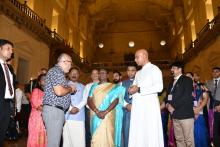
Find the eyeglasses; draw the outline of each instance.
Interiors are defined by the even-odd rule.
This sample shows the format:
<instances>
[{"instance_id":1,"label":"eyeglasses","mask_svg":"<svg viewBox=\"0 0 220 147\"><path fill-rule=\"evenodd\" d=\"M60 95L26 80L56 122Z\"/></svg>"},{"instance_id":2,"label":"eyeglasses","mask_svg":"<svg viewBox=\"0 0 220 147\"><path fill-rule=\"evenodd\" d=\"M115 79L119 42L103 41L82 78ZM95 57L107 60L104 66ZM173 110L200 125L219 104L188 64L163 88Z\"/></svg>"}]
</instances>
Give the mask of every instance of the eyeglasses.
<instances>
[{"instance_id":1,"label":"eyeglasses","mask_svg":"<svg viewBox=\"0 0 220 147\"><path fill-rule=\"evenodd\" d=\"M73 62L69 60L64 60L59 62L67 62L72 64Z\"/></svg>"},{"instance_id":2,"label":"eyeglasses","mask_svg":"<svg viewBox=\"0 0 220 147\"><path fill-rule=\"evenodd\" d=\"M99 74L108 74L105 72L99 72Z\"/></svg>"},{"instance_id":3,"label":"eyeglasses","mask_svg":"<svg viewBox=\"0 0 220 147\"><path fill-rule=\"evenodd\" d=\"M59 62L70 63L72 66L72 61L68 60L64 60Z\"/></svg>"},{"instance_id":4,"label":"eyeglasses","mask_svg":"<svg viewBox=\"0 0 220 147\"><path fill-rule=\"evenodd\" d=\"M133 70L126 70L129 71L137 71L135 69Z\"/></svg>"}]
</instances>

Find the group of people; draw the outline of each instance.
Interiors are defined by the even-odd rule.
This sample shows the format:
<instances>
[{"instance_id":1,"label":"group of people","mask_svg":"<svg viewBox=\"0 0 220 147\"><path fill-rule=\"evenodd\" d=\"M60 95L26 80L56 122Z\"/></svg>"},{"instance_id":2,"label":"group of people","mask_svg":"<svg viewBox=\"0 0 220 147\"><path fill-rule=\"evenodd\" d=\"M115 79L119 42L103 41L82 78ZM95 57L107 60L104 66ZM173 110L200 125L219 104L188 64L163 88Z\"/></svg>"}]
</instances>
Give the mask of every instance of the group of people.
<instances>
[{"instance_id":1,"label":"group of people","mask_svg":"<svg viewBox=\"0 0 220 147\"><path fill-rule=\"evenodd\" d=\"M128 65L127 72L128 79L124 81L121 80L121 73L117 71L113 71L113 83L109 82L108 71L105 69L93 69L91 73L92 82L85 86L78 81L80 73L80 70L76 67L71 67L72 63L72 59L69 55L64 53L59 56L57 60L57 64L48 71L46 75L40 75L39 80L43 88L37 88L33 90L31 97L32 108L35 111L30 115L29 124L29 129L28 146L38 146L59 147L61 142L64 147L84 147L88 145L93 147L134 146L151 146L160 147L164 146L162 124L160 112L160 105L157 95L163 88L162 73L158 67L150 63L148 59L148 54L146 50L142 49L136 52L135 60L138 65L142 66L142 69L138 71L136 65ZM35 97L38 103L33 104ZM141 117L139 113L146 114ZM150 116L152 119L148 120Z\"/></svg>"},{"instance_id":2,"label":"group of people","mask_svg":"<svg viewBox=\"0 0 220 147\"><path fill-rule=\"evenodd\" d=\"M213 68L213 80L208 81L206 84L200 82L198 73L191 73L183 74L183 64L180 62L174 62L171 66L171 71L173 78L160 105L158 95L163 89L163 79L161 70L155 65L148 60L148 52L144 49L136 50L135 57L135 62L142 67L139 71L135 65L128 65L127 70L127 79L123 81L121 73L117 71L113 71L113 83L109 82L107 69L93 69L91 72L91 82L85 85L79 82L80 69L76 67L72 67L72 59L68 54L62 53L57 60L57 64L46 73L39 74L29 100L31 105L31 111L28 126L28 134L27 147L58 147L62 144L63 147L83 147L87 146L98 147L162 147L166 146L189 147L208 147L210 142L216 147L220 147L220 88L219 84L220 76L220 68L217 67ZM2 146L9 121L11 112L10 104L15 94L13 82L13 72L10 66L5 63L10 58L13 51L13 43L7 40L0 39L0 122L5 122L0 124L0 146ZM167 124L168 114L170 114L171 121L169 129L169 138L167 135Z\"/></svg>"},{"instance_id":3,"label":"group of people","mask_svg":"<svg viewBox=\"0 0 220 147\"><path fill-rule=\"evenodd\" d=\"M220 77L220 68L215 66L212 70L213 79L208 81L207 83L203 83L200 81L200 77L198 73L186 72L184 76L183 72L184 68L182 62L176 62L171 65L171 72L174 78L169 85L161 105L161 112L163 125L164 135L164 140L165 146L173 147L177 147L181 146L186 147L207 147L211 146L218 147L220 146L220 140L219 115L220 111L219 98L220 97L219 93L220 87L218 84ZM168 124L168 119L168 118L170 114L170 120ZM168 126L169 124L169 132L168 130Z\"/></svg>"}]
</instances>

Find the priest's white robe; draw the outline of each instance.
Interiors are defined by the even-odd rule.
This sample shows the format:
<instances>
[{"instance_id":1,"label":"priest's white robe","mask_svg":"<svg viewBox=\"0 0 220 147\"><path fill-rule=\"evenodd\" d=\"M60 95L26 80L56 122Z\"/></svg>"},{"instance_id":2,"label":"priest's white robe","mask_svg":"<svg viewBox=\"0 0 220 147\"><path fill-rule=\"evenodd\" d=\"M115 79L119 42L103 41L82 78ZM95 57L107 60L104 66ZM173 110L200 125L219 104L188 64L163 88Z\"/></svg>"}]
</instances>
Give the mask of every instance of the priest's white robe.
<instances>
[{"instance_id":1,"label":"priest's white robe","mask_svg":"<svg viewBox=\"0 0 220 147\"><path fill-rule=\"evenodd\" d=\"M143 66L142 69L137 72L134 81L133 85L138 85L136 86L140 87L140 92L133 94L132 106L131 115L130 129L129 140L129 147L164 147L163 136L162 123L161 119L160 106L158 96L158 92L162 92L163 86L162 73L158 67L149 62Z\"/></svg>"}]
</instances>

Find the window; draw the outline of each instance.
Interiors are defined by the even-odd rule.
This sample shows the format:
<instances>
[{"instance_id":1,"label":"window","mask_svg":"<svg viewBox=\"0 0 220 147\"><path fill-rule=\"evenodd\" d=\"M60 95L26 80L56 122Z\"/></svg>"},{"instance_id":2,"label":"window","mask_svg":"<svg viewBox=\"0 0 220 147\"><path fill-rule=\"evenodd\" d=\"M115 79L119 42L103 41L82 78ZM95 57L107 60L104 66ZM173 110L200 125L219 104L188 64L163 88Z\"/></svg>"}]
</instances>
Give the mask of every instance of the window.
<instances>
[{"instance_id":1,"label":"window","mask_svg":"<svg viewBox=\"0 0 220 147\"><path fill-rule=\"evenodd\" d=\"M175 36L176 35L176 31L174 27L172 30L172 35Z\"/></svg>"},{"instance_id":2,"label":"window","mask_svg":"<svg viewBox=\"0 0 220 147\"><path fill-rule=\"evenodd\" d=\"M184 35L182 33L181 38L181 45L182 55L185 51L185 44Z\"/></svg>"},{"instance_id":3,"label":"window","mask_svg":"<svg viewBox=\"0 0 220 147\"><path fill-rule=\"evenodd\" d=\"M196 36L195 23L193 19L190 23L191 32L192 40L193 41L195 41L196 40Z\"/></svg>"},{"instance_id":4,"label":"window","mask_svg":"<svg viewBox=\"0 0 220 147\"><path fill-rule=\"evenodd\" d=\"M80 42L80 57L82 57L83 59L84 55L83 50L84 46L83 41L82 39Z\"/></svg>"},{"instance_id":5,"label":"window","mask_svg":"<svg viewBox=\"0 0 220 147\"><path fill-rule=\"evenodd\" d=\"M207 0L205 1L206 11L206 16L209 21L211 21L214 17L213 11L212 0Z\"/></svg>"},{"instance_id":6,"label":"window","mask_svg":"<svg viewBox=\"0 0 220 147\"><path fill-rule=\"evenodd\" d=\"M53 8L52 17L52 22L51 27L52 31L55 30L56 30L57 33L58 29L58 19L59 13L54 9Z\"/></svg>"},{"instance_id":7,"label":"window","mask_svg":"<svg viewBox=\"0 0 220 147\"><path fill-rule=\"evenodd\" d=\"M69 29L69 43L72 48L73 45L73 33L72 29Z\"/></svg>"}]
</instances>

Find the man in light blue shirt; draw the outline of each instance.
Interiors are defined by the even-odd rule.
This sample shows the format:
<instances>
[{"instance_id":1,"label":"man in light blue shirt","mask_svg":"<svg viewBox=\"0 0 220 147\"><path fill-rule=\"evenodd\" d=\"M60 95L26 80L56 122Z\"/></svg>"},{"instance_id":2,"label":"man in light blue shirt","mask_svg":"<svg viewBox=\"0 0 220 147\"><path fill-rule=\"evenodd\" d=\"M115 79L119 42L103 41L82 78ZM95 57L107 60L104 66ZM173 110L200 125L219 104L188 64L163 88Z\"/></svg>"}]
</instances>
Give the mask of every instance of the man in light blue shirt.
<instances>
[{"instance_id":1,"label":"man in light blue shirt","mask_svg":"<svg viewBox=\"0 0 220 147\"><path fill-rule=\"evenodd\" d=\"M71 105L68 112L67 112L65 116L66 122L63 129L63 147L85 147L85 106L87 102L87 98L83 98L84 85L80 84L82 83L77 82L79 78L79 69L77 68L71 68L69 74L69 78L70 80L68 84L70 85L74 85L75 86L77 90L76 92L71 94Z\"/></svg>"}]
</instances>

